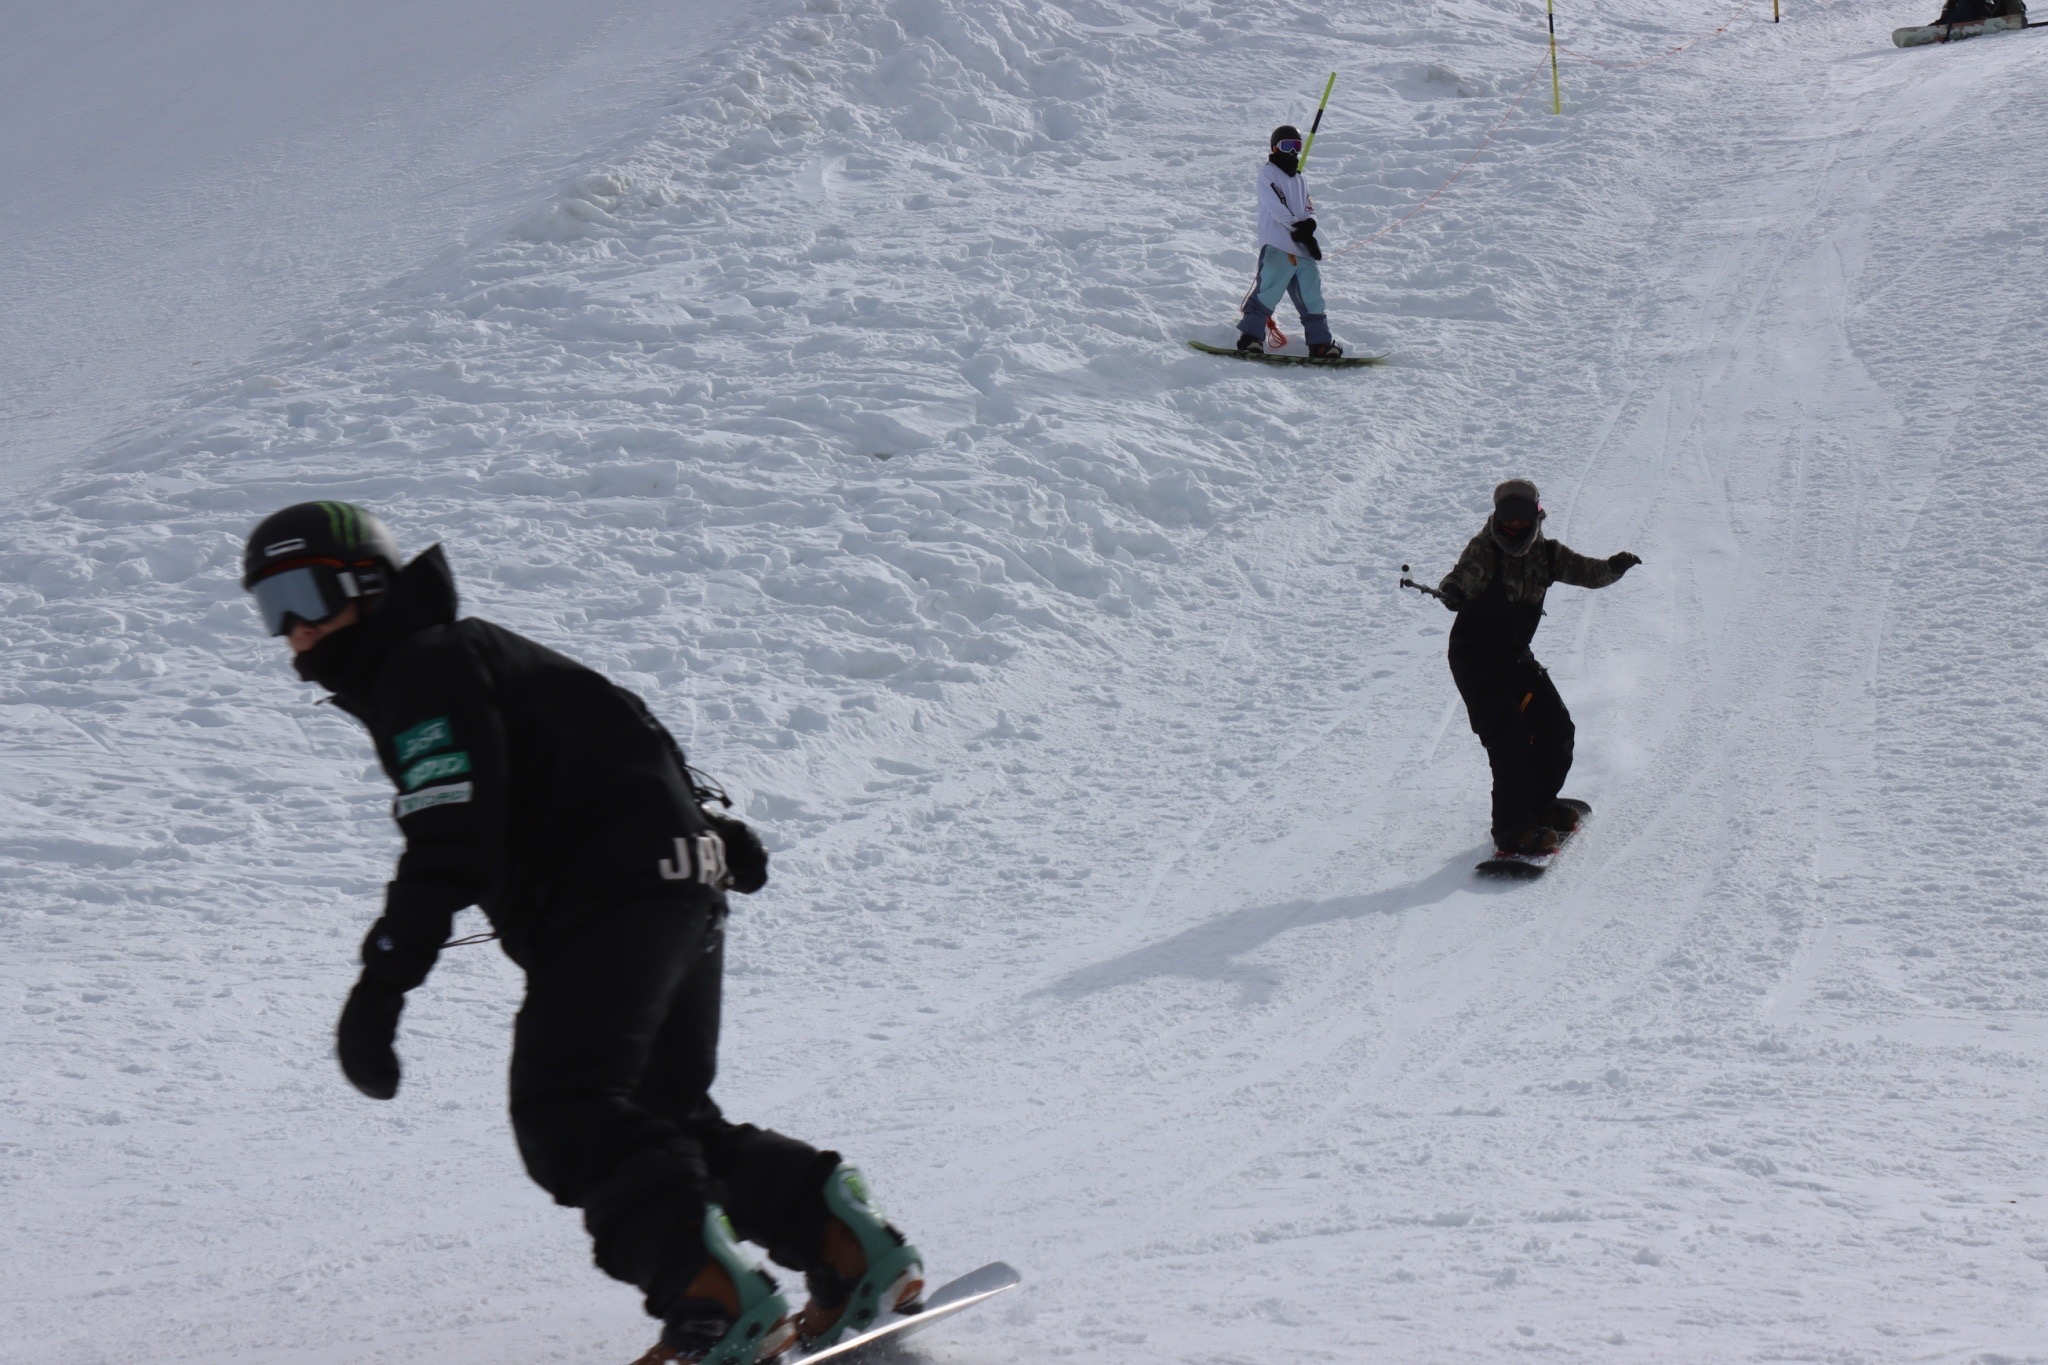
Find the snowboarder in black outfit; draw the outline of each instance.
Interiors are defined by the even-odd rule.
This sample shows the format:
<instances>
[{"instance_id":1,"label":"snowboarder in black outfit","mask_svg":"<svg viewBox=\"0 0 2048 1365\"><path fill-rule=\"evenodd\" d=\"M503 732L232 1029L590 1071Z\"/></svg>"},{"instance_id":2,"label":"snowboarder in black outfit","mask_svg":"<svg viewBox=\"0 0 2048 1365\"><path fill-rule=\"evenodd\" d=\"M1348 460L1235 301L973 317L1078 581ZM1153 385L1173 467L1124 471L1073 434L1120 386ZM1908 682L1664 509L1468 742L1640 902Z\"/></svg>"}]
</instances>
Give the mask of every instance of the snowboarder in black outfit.
<instances>
[{"instance_id":1,"label":"snowboarder in black outfit","mask_svg":"<svg viewBox=\"0 0 2048 1365\"><path fill-rule=\"evenodd\" d=\"M1575 730L1567 708L1530 647L1541 618L1546 589L1556 581L1593 589L1610 585L1642 561L1626 551L1602 560L1589 558L1541 535L1545 515L1534 483L1513 478L1495 487L1493 514L1439 585L1438 596L1458 616L1449 637L1449 664L1473 728L1487 751L1493 775L1492 834L1500 850L1529 854L1555 852L1560 834L1576 827L1578 813L1557 799L1572 763Z\"/></svg>"},{"instance_id":2,"label":"snowboarder in black outfit","mask_svg":"<svg viewBox=\"0 0 2048 1365\"><path fill-rule=\"evenodd\" d=\"M1943 10L1934 25L1948 25L1977 22L1994 17L2011 17L2025 20L2027 11L2023 0L1946 0Z\"/></svg>"},{"instance_id":3,"label":"snowboarder in black outfit","mask_svg":"<svg viewBox=\"0 0 2048 1365\"><path fill-rule=\"evenodd\" d=\"M600 1268L639 1287L664 1332L640 1364L746 1365L775 1358L797 1338L822 1346L867 1327L881 1311L914 1306L923 1284L919 1254L872 1209L858 1172L834 1153L723 1116L709 1094L716 1063L727 888L752 893L766 884L768 855L746 824L708 808L709 790L640 699L572 660L481 619L457 619L454 582L439 545L404 566L383 523L351 503L300 503L270 516L250 534L242 574L270 633L288 637L296 671L366 725L397 792L392 813L407 841L336 1032L341 1069L366 1096L392 1099L401 1078L393 1045L405 995L428 976L459 909L480 905L528 983L516 1024L511 1072L511 1121L528 1171L560 1204L583 1209ZM811 1301L799 1314L735 1245L735 1236L762 1244L774 1260L806 1275Z\"/></svg>"}]
</instances>

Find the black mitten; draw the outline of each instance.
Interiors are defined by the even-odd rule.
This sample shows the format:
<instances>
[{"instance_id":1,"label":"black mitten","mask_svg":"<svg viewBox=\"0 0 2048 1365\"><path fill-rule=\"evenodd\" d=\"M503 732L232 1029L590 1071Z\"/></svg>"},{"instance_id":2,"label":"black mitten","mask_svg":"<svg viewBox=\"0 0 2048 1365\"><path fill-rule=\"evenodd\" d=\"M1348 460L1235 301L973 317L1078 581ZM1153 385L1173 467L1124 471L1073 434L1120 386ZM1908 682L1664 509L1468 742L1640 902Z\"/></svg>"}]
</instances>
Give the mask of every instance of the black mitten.
<instances>
[{"instance_id":1,"label":"black mitten","mask_svg":"<svg viewBox=\"0 0 2048 1365\"><path fill-rule=\"evenodd\" d=\"M1317 226L1313 217L1301 219L1292 225L1290 237L1314 260L1321 261L1323 254L1315 235Z\"/></svg>"},{"instance_id":2,"label":"black mitten","mask_svg":"<svg viewBox=\"0 0 2048 1365\"><path fill-rule=\"evenodd\" d=\"M1439 590L1439 598L1448 610L1455 612L1462 610L1467 604L1467 600L1463 592L1455 586L1446 586Z\"/></svg>"},{"instance_id":3,"label":"black mitten","mask_svg":"<svg viewBox=\"0 0 2048 1365\"><path fill-rule=\"evenodd\" d=\"M1607 561L1608 567L1619 576L1623 575L1630 569L1642 563L1640 557L1628 552L1619 552L1609 557Z\"/></svg>"},{"instance_id":4,"label":"black mitten","mask_svg":"<svg viewBox=\"0 0 2048 1365\"><path fill-rule=\"evenodd\" d=\"M707 810L704 815L724 843L729 886L745 895L759 891L766 883L768 876L768 853L755 831L745 823L733 817L713 813Z\"/></svg>"},{"instance_id":5,"label":"black mitten","mask_svg":"<svg viewBox=\"0 0 2048 1365\"><path fill-rule=\"evenodd\" d=\"M447 937L454 912L436 888L395 881L388 886L385 912L370 928L360 949L366 977L402 994L421 983L430 972Z\"/></svg>"},{"instance_id":6,"label":"black mitten","mask_svg":"<svg viewBox=\"0 0 2048 1365\"><path fill-rule=\"evenodd\" d=\"M394 1097L400 1081L400 1066L393 1047L399 1017L404 1005L404 994L371 978L367 971L350 993L337 1026L337 1054L346 1078L365 1096L385 1101Z\"/></svg>"}]
</instances>

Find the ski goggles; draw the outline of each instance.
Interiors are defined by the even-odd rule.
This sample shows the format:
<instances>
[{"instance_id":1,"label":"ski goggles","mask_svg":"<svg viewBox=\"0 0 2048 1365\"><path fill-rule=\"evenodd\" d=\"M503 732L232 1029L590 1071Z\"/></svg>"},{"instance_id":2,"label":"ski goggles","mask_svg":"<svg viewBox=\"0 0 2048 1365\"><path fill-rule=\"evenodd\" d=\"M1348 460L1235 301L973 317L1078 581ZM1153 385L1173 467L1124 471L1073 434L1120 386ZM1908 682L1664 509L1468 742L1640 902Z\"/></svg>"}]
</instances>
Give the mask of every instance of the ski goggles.
<instances>
[{"instance_id":1,"label":"ski goggles","mask_svg":"<svg viewBox=\"0 0 2048 1365\"><path fill-rule=\"evenodd\" d=\"M1287 138L1280 140L1274 144L1274 150L1286 154L1298 154L1302 150L1303 144L1302 140L1297 138Z\"/></svg>"},{"instance_id":2,"label":"ski goggles","mask_svg":"<svg viewBox=\"0 0 2048 1365\"><path fill-rule=\"evenodd\" d=\"M362 595L364 589L356 574L332 564L307 564L279 571L257 581L249 590L269 635L286 635L296 622L315 626L334 617Z\"/></svg>"}]
</instances>

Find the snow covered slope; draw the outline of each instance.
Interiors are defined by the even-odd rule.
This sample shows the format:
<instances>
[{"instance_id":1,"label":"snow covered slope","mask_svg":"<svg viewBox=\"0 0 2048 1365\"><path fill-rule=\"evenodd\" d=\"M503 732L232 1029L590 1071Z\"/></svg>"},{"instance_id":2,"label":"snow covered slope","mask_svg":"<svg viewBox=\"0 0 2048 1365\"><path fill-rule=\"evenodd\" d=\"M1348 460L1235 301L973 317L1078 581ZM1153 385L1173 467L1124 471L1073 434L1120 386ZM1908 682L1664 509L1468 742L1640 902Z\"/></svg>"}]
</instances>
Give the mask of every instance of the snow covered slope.
<instances>
[{"instance_id":1,"label":"snow covered slope","mask_svg":"<svg viewBox=\"0 0 2048 1365\"><path fill-rule=\"evenodd\" d=\"M537 184L643 133L667 102L674 66L744 28L745 0L585 0L569 7L521 0L362 0L343 6L307 0L77 0L64 6L0 0L0 174L9 188L0 210L0 488L141 421L198 379L211 384L264 342L299 333L308 316L398 273L531 203Z\"/></svg>"},{"instance_id":2,"label":"snow covered slope","mask_svg":"<svg viewBox=\"0 0 2048 1365\"><path fill-rule=\"evenodd\" d=\"M651 1339L630 1292L591 1271L577 1221L524 1182L502 1118L502 1061L517 975L487 948L451 953L406 1014L400 1099L362 1102L335 1075L327 1035L395 841L361 736L295 684L232 584L238 535L283 501L339 495L382 507L410 546L445 537L472 608L577 654L644 692L777 847L777 881L736 916L723 1103L851 1154L941 1269L1004 1255L1028 1277L1017 1301L923 1347L935 1361L1627 1360L2042 1360L2048 1328L2039 1133L2048 1114L2048 914L2026 848L2048 810L2040 691L2048 502L2029 440L2045 413L2043 149L2023 131L2048 50L2032 34L1898 53L1885 36L1920 8L1792 5L1786 23L1696 0L1629 0L1559 22L1574 50L1629 64L1734 18L1728 33L1634 72L1569 62L1562 119L1530 97L1451 192L1394 234L1326 265L1339 337L1396 355L1366 375L1278 373L1180 350L1194 328L1219 338L1249 268L1247 187L1266 131L1344 73L1310 169L1330 245L1365 239L1440 184L1537 73L1542 6L962 0L769 2L742 35L666 72L678 102L627 149L541 185L518 217L304 327L7 506L1 568L0 980L5 988L8 1360L356 1361L627 1360ZM1393 583L1401 561L1441 572L1509 472L1539 480L1559 539L1647 562L1603 594L1558 590L1538 647L1575 711L1591 829L1540 884L1476 885L1486 775L1441 663L1447 616Z\"/></svg>"}]
</instances>

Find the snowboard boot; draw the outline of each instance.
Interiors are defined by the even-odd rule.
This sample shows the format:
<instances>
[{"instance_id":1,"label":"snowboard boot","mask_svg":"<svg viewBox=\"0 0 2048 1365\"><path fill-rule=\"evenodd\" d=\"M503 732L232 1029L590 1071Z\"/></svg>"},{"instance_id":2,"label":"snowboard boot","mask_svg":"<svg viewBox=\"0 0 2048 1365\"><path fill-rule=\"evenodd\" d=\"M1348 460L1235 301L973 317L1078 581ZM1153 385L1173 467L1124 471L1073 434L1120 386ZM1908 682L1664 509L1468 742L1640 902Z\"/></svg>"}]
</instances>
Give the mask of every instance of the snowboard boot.
<instances>
[{"instance_id":1,"label":"snowboard boot","mask_svg":"<svg viewBox=\"0 0 2048 1365\"><path fill-rule=\"evenodd\" d=\"M1261 336L1255 333L1245 333L1241 332L1237 340L1235 349L1240 355L1255 356L1265 354Z\"/></svg>"},{"instance_id":2,"label":"snowboard boot","mask_svg":"<svg viewBox=\"0 0 2048 1365\"><path fill-rule=\"evenodd\" d=\"M634 1365L764 1365L781 1357L797 1337L787 1302L771 1278L757 1269L741 1254L728 1219L717 1205L708 1205L701 1235L709 1258L687 1289L679 1312L665 1323L661 1340Z\"/></svg>"},{"instance_id":3,"label":"snowboard boot","mask_svg":"<svg viewBox=\"0 0 2048 1365\"><path fill-rule=\"evenodd\" d=\"M1501 844L1501 851L1528 856L1543 856L1557 852L1562 843L1557 831L1546 824L1532 824L1513 838Z\"/></svg>"},{"instance_id":4,"label":"snowboard boot","mask_svg":"<svg viewBox=\"0 0 2048 1365\"><path fill-rule=\"evenodd\" d=\"M1344 354L1343 348L1337 342L1309 344L1308 352L1312 358L1325 359L1340 359Z\"/></svg>"},{"instance_id":5,"label":"snowboard boot","mask_svg":"<svg viewBox=\"0 0 2048 1365\"><path fill-rule=\"evenodd\" d=\"M795 1319L796 1329L808 1350L822 1349L868 1329L882 1312L912 1313L922 1307L923 1273L920 1254L895 1227L884 1221L871 1204L863 1178L855 1167L842 1162L829 1174L822 1193L828 1215L820 1239L822 1263L805 1273L811 1299Z\"/></svg>"},{"instance_id":6,"label":"snowboard boot","mask_svg":"<svg viewBox=\"0 0 2048 1365\"><path fill-rule=\"evenodd\" d=\"M1548 809L1543 817L1543 822L1562 836L1574 832L1583 818L1592 811L1587 803L1568 798L1559 798Z\"/></svg>"}]
</instances>

